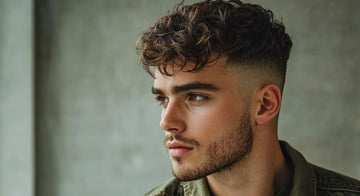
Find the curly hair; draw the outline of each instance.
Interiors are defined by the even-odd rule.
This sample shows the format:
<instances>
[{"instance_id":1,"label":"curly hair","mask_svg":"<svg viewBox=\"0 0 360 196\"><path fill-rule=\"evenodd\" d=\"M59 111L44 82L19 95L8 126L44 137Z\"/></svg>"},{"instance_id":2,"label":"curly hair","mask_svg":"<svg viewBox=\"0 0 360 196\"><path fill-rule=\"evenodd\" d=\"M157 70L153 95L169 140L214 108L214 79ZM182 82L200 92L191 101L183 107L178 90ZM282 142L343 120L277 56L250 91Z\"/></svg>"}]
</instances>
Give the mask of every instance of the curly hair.
<instances>
[{"instance_id":1,"label":"curly hair","mask_svg":"<svg viewBox=\"0 0 360 196\"><path fill-rule=\"evenodd\" d=\"M201 70L204 66L212 61L212 56L226 56L228 63L240 64L245 63L257 66L266 66L270 68L284 80L285 78L287 62L292 45L289 35L285 32L285 28L282 22L275 20L271 11L254 4L243 3L239 0L231 0L227 1L219 0L208 0L188 6L183 6L183 2L176 7L173 12L159 19L156 23L140 36L137 43L137 49L140 54L140 61L146 71L152 75L151 66L157 67L161 74L171 75L167 66L179 66L181 71L189 63L194 63L192 69L186 71L193 72Z\"/></svg>"}]
</instances>

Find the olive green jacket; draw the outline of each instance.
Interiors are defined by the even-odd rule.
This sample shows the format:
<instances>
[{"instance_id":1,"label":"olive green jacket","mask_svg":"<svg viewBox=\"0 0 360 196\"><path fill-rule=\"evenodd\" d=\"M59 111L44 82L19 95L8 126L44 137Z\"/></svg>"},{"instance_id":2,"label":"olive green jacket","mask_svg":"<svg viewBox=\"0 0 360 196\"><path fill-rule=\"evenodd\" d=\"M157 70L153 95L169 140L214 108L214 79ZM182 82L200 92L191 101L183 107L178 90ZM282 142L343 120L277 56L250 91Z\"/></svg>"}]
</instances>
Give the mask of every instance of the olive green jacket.
<instances>
[{"instance_id":1,"label":"olive green jacket","mask_svg":"<svg viewBox=\"0 0 360 196\"><path fill-rule=\"evenodd\" d=\"M288 144L286 142L280 141L281 148L286 158L293 164L294 170L294 174L292 184L290 184L288 191L282 191L276 195L278 196L288 195L291 196L360 196L360 181L351 178L317 166L308 163L302 155ZM175 178L155 188L145 195L148 196L211 196L207 183L205 178L192 181L182 182Z\"/></svg>"}]
</instances>

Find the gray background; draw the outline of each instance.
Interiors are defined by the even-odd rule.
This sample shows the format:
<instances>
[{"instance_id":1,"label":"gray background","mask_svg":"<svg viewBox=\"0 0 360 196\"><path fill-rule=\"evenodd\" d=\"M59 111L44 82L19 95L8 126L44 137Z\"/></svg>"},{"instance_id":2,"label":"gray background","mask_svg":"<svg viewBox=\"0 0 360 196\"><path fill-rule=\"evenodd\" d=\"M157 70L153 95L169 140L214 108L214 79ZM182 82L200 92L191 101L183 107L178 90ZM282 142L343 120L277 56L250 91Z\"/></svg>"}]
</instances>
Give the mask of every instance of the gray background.
<instances>
[{"instance_id":1,"label":"gray background","mask_svg":"<svg viewBox=\"0 0 360 196\"><path fill-rule=\"evenodd\" d=\"M34 152L33 147L34 127L33 84L33 44L32 39L33 35L32 4L30 1L20 0L0 0L0 196L28 196L33 195L34 189Z\"/></svg>"},{"instance_id":2,"label":"gray background","mask_svg":"<svg viewBox=\"0 0 360 196\"><path fill-rule=\"evenodd\" d=\"M28 196L32 195L45 196L110 195L140 195L171 177L170 163L162 144L163 134L159 126L160 109L150 92L152 80L140 67L135 49L135 42L141 33L175 5L177 1L161 0L156 1L144 0L77 0L46 0L31 2L24 0L0 0L0 170L0 195ZM288 65L288 71L279 126L279 136L301 151L309 161L360 179L360 104L359 79L360 23L360 0L292 1L283 0L253 1L273 10L278 18L282 18L294 42L294 46Z\"/></svg>"}]
</instances>

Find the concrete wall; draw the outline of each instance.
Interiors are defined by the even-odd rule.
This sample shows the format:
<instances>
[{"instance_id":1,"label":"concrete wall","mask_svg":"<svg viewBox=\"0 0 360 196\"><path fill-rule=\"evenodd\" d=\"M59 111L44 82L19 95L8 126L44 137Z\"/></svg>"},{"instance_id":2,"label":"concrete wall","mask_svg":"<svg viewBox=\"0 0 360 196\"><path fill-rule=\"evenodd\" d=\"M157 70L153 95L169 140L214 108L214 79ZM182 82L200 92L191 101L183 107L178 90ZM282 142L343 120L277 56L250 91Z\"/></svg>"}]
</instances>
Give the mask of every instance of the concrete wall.
<instances>
[{"instance_id":1,"label":"concrete wall","mask_svg":"<svg viewBox=\"0 0 360 196\"><path fill-rule=\"evenodd\" d=\"M33 196L34 174L34 167L33 163L34 159L33 148L33 82L33 44L32 33L33 29L32 10L32 2L25 0L0 0L0 196Z\"/></svg>"},{"instance_id":2,"label":"concrete wall","mask_svg":"<svg viewBox=\"0 0 360 196\"><path fill-rule=\"evenodd\" d=\"M110 0L100 1L96 0L78 1L64 0L60 1L48 0L37 5L37 21L39 25L37 35L37 124L37 196L106 195L139 195L155 184L164 180L171 175L167 158L162 146L162 133L158 126L158 115L160 111L150 92L152 81L141 69L135 49L135 43L140 32L149 26L154 20L168 9L172 3L167 1L126 1Z\"/></svg>"},{"instance_id":3,"label":"concrete wall","mask_svg":"<svg viewBox=\"0 0 360 196\"><path fill-rule=\"evenodd\" d=\"M135 50L135 43L140 33L154 23L158 17L164 14L175 5L175 1L161 0L157 1L141 0L104 0L70 1L43 0L36 2L36 109L36 196L113 195L140 195L171 177L170 163L162 144L163 133L158 125L160 110L150 92L152 80L140 67ZM360 106L357 102L360 98L360 94L356 85L360 79L359 55L360 13L355 9L360 6L360 2L356 0L337 1L333 0L315 1L257 0L251 2L258 2L281 16L294 41L294 46L289 64L279 128L279 135L301 151L312 162L360 179L360 152L358 148L360 141ZM3 128L5 115L4 108L11 105L2 97L9 94L1 82L1 123ZM0 156L8 156L3 148L4 141L11 142L1 135L1 147ZM2 73L5 66L1 66L1 80L13 81ZM13 125L17 122L13 118L6 121L8 126ZM16 154L16 148L11 149L7 154ZM4 55L15 58L17 52ZM22 96L21 100L32 100ZM13 167L8 171L17 172Z\"/></svg>"},{"instance_id":4,"label":"concrete wall","mask_svg":"<svg viewBox=\"0 0 360 196\"><path fill-rule=\"evenodd\" d=\"M360 143L360 92L358 87L360 70L358 63L360 59L360 42L359 38L360 30L360 24L358 20L360 14L357 10L360 6L360 1L354 0L346 0L341 2L332 0L328 1L313 1L309 0L301 1L278 1L262 1L263 5L281 14L286 25L293 39L294 46L288 66L288 71L279 128L280 137L285 139L303 152L308 160L319 165L339 171L353 177L360 178L360 153L359 149Z\"/></svg>"}]
</instances>

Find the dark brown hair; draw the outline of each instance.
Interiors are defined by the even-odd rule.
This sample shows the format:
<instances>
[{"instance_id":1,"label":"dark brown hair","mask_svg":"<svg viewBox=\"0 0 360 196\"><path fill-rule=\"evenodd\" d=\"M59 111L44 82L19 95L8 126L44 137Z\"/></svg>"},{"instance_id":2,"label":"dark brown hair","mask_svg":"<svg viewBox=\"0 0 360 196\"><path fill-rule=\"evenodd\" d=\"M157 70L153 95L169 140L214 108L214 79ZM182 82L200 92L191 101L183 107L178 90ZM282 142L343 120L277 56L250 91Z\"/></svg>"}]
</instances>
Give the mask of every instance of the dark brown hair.
<instances>
[{"instance_id":1,"label":"dark brown hair","mask_svg":"<svg viewBox=\"0 0 360 196\"><path fill-rule=\"evenodd\" d=\"M193 63L194 67L188 71L197 71L201 69L212 60L212 56L226 56L230 64L250 64L256 66L263 66L271 68L283 81L285 77L287 63L292 45L289 35L285 31L284 25L279 21L275 20L271 11L263 8L259 5L244 3L238 0L222 1L224 0L207 0L202 2L187 6L180 4L175 8L173 12L159 19L155 24L142 34L137 43L137 49L140 54L140 61L146 71L152 75L150 67L155 65L162 74L171 75L167 66L179 66L182 70L187 63Z\"/></svg>"}]
</instances>

